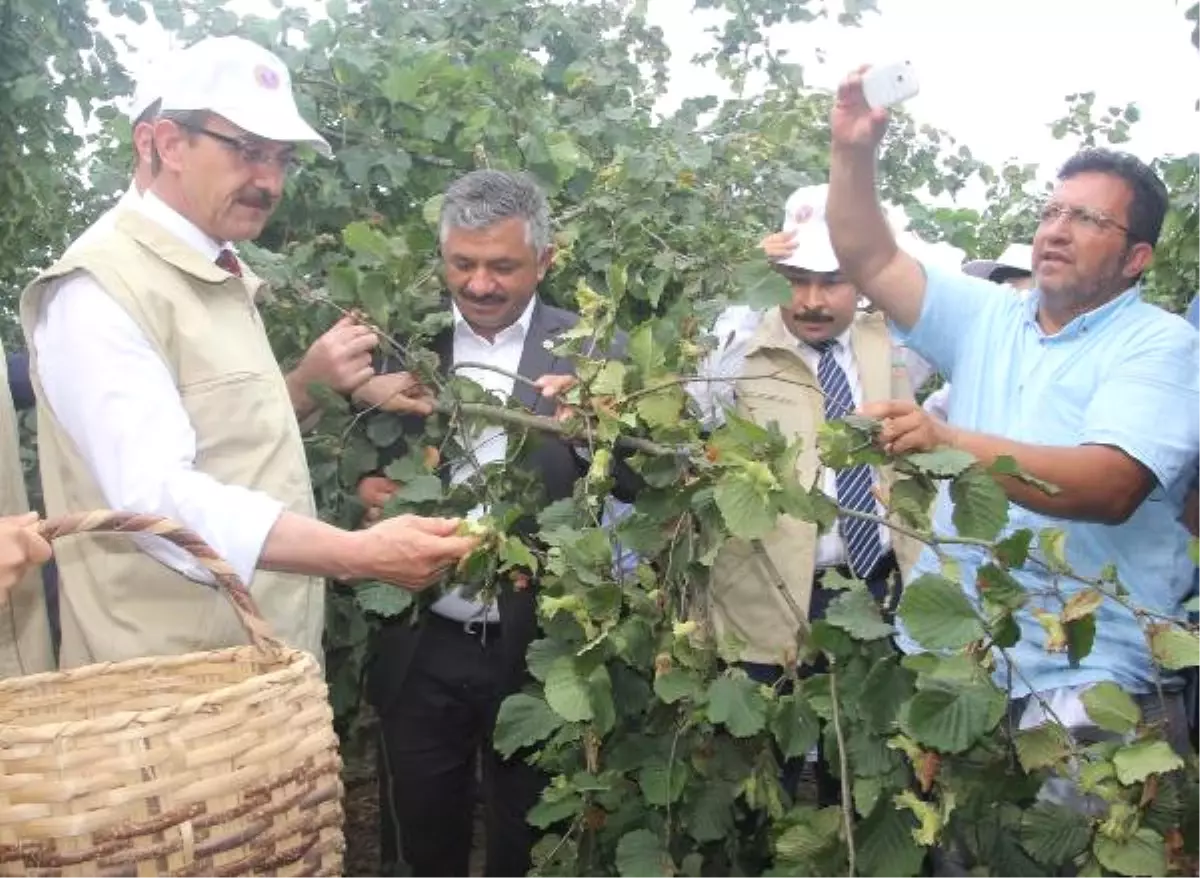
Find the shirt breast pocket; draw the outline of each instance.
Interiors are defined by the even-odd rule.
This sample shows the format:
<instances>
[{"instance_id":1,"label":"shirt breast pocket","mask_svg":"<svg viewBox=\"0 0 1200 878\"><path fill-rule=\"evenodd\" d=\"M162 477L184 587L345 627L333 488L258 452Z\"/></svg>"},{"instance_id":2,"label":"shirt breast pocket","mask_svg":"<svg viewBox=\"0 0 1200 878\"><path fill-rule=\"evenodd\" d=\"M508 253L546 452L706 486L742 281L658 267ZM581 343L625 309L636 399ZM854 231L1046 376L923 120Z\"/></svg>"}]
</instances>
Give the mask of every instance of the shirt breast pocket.
<instances>
[{"instance_id":1,"label":"shirt breast pocket","mask_svg":"<svg viewBox=\"0 0 1200 878\"><path fill-rule=\"evenodd\" d=\"M1098 389L1100 377L1094 365L1077 357L1055 365L1045 364L1045 375L1031 375L1025 382L1026 389L1021 395L1024 437L1013 437L1040 444L1077 444L1082 440L1086 426L1088 408Z\"/></svg>"}]
</instances>

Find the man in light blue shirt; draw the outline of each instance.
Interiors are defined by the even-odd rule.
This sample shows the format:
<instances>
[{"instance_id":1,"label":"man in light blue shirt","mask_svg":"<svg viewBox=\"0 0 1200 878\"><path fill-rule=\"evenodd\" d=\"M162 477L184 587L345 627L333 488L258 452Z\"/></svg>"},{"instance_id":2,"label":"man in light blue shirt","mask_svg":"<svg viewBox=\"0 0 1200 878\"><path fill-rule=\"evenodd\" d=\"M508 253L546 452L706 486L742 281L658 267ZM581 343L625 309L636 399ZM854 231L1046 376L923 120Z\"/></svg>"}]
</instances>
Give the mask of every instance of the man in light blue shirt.
<instances>
[{"instance_id":1,"label":"man in light blue shirt","mask_svg":"<svg viewBox=\"0 0 1200 878\"><path fill-rule=\"evenodd\" d=\"M867 107L857 73L842 83L833 115L829 225L842 268L868 298L887 313L907 342L955 383L947 424L908 404L885 403L864 412L884 420L881 441L892 454L950 444L989 464L999 456L1011 456L1024 471L1060 488L1053 496L1016 479L1001 479L1011 503L1009 529L1063 528L1068 562L1078 574L1095 577L1111 561L1135 606L1178 617L1189 581L1186 531L1176 518L1200 443L1200 344L1184 320L1142 301L1138 281L1150 263L1166 209L1166 188L1149 168L1130 155L1088 149L1065 164L1034 238L1035 291L1026 302L983 281L926 267L898 249L880 211L875 180L876 153L887 124L887 112ZM1091 653L1072 669L1065 654L1045 652L1045 635L1027 606L1020 616L1021 640L1011 653L1021 673L1013 682L1016 698L1036 690L1064 708L1068 725L1090 726L1077 694L1086 686L1110 679L1132 693L1152 693L1157 672L1138 624L1131 614L1108 600L1097 613L1097 636ZM963 587L971 596L983 554L969 546L944 546L961 564ZM1050 576L1034 565L1017 576L1031 592L1051 589ZM934 527L941 534L954 534L948 491L941 492ZM939 570L938 560L927 550L914 574Z\"/></svg>"}]
</instances>

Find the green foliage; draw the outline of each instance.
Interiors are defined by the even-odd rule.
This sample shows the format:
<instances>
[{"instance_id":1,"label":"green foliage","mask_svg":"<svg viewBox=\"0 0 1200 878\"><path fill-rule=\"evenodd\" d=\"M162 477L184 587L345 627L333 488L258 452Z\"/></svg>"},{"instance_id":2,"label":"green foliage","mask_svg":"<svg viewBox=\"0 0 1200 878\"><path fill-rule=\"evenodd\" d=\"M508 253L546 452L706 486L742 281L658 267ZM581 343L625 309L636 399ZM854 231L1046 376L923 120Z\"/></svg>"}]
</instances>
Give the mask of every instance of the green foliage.
<instances>
[{"instance_id":1,"label":"green foliage","mask_svg":"<svg viewBox=\"0 0 1200 878\"><path fill-rule=\"evenodd\" d=\"M85 118L107 118L115 112L107 100L130 90L130 81L116 60L114 47L97 31L85 0L8 0L0 13L0 117L5 121L5 133L0 136L0 203L10 206L0 218L0 291L6 292L0 329L8 348L21 347L12 294L63 248L93 214L105 193L90 193L84 169L68 159L83 153L85 141L69 120L68 111L77 106ZM129 14L145 17L141 5L133 3Z\"/></svg>"},{"instance_id":2,"label":"green foliage","mask_svg":"<svg viewBox=\"0 0 1200 878\"><path fill-rule=\"evenodd\" d=\"M181 38L239 32L275 49L293 69L299 105L335 146L332 163L307 154L264 238L240 249L278 293L264 315L275 352L287 367L346 309L361 308L438 395L439 407L387 474L403 484L384 512L459 515L486 501L486 548L465 563L459 580L484 594L524 586L535 572L541 637L529 649L530 686L501 705L494 741L502 755L531 758L552 780L529 820L548 832L533 853L536 871L564 875L847 874L919 874L933 845L959 845L983 873L1032 874L1070 865L1135 874L1185 871L1185 857L1164 854L1196 795L1168 806L1155 788L1177 764L1119 691L1097 686L1084 698L1094 722L1130 740L1078 749L1054 724L1016 734L1004 717L1009 694L992 673L996 657L1021 637L1012 615L1032 599L1012 575L1028 564L1048 564L1065 582L1043 613L1075 661L1091 649L1098 603L1122 597L1111 581L1071 585L1062 532L1011 531L997 472L950 448L900 457L889 503L905 527L933 542L927 510L940 482L949 482L958 533L982 554L977 600L967 599L953 564L910 585L896 607L898 622L931 653L902 657L891 642L892 621L857 582L845 582L825 621L797 634L797 651L828 669L777 688L755 684L735 666L736 646L715 643L699 609L715 555L734 537L753 549L783 513L829 526L836 512L826 497L796 481L797 446L775 428L733 418L710 436L688 412L681 387L712 343L704 331L726 303L778 303L787 286L756 257L756 241L778 225L779 204L792 187L826 178L829 96L805 87L802 66L764 38L771 24L830 15L829 4L775 0L697 0L696 6L729 13L704 57L731 87L732 97L694 99L661 120L652 109L665 90L668 53L661 32L645 24L645 3L520 0L331 0L322 19L282 1L271 18L240 17L215 0L155 0L154 17ZM585 318L559 345L585 379L571 397L579 417L555 429L592 448L593 467L572 498L547 506L525 456L549 424L490 400L470 382L437 380L428 342L448 324L436 260L438 199L450 180L478 166L529 169L551 196L557 260L541 294ZM20 267L44 261L94 208L75 177L50 180L50 155L78 154L59 99L90 103L100 86L75 74L76 49L88 49L104 69L111 50L81 30L82 9L61 2L57 19L35 0L15 0L18 19L37 36L0 64L20 128L49 132L51 147L34 142L20 178L8 176L8 204L50 202L58 212L13 214L0 235L12 290ZM948 136L899 113L883 149L881 176L887 199L907 206L918 230L983 257L1033 235L1036 167L988 168ZM330 590L326 669L345 751L357 753L369 720L359 690L373 624L423 611L438 590L416 596L377 583ZM323 417L306 445L322 517L352 528L363 514L352 489L401 433L395 420L322 395ZM1148 290L1169 308L1187 301L1196 285L1196 156L1162 163L1174 200ZM819 740L851 794L842 810L794 803L778 782L778 757L800 757ZM462 453L461 428L499 422L509 431L509 459L473 482L443 489L436 463ZM647 482L629 519L612 532L598 519L618 438L638 444L630 463ZM1060 133L1083 142L1120 142L1136 119L1136 108L1111 109L1094 122L1094 100L1075 95ZM823 429L819 452L827 465L882 461L869 420L850 418ZM1078 764L1082 784L1110 806L1107 818L1084 816L1033 800L1044 779L1068 774ZM1143 616L1156 657L1169 669L1197 663L1195 632ZM128 163L119 122L101 135L90 179L121 180ZM913 193L956 194L974 177L988 187L984 210L923 206ZM625 359L605 366L578 355L587 338L609 339L618 325L630 335ZM642 557L632 575L613 571L614 536ZM51 59L63 78L50 93L27 76ZM849 25L874 4L846 0L838 17ZM113 70L103 88L116 95L129 85Z\"/></svg>"}]
</instances>

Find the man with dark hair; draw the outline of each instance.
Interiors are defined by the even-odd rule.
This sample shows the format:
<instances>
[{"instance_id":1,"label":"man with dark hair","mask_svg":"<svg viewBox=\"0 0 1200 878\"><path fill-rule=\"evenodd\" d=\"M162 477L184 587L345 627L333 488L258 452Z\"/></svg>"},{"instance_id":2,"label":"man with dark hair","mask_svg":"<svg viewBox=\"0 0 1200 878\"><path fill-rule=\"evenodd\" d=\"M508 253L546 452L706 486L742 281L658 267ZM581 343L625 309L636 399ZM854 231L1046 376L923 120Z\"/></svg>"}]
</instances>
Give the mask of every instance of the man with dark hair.
<instances>
[{"instance_id":1,"label":"man with dark hair","mask_svg":"<svg viewBox=\"0 0 1200 878\"><path fill-rule=\"evenodd\" d=\"M1064 164L1055 190L1042 209L1033 244L1034 291L1027 299L997 294L993 284L921 263L898 248L878 206L876 153L888 123L888 111L867 106L859 73L841 84L832 114L831 190L828 211L833 244L846 275L889 317L908 343L951 380L956 388L947 424L906 401L868 405L862 411L882 421L880 442L890 454L948 446L966 451L987 465L1003 456L1013 458L1022 471L1058 487L1054 494L1013 476L1000 479L1011 502L1007 531L1063 529L1067 562L1080 576L1095 577L1113 563L1133 606L1178 619L1190 580L1186 530L1177 518L1200 444L1200 346L1184 320L1143 301L1137 281L1150 264L1167 205L1166 189L1150 169L1130 155L1089 149ZM1110 600L1096 610L1096 645L1074 668L1063 654L1046 651L1047 635L1033 614L1035 601L1016 614L1022 639L1007 652L1018 670L1011 678L1022 728L1045 721L1035 691L1084 740L1100 736L1079 700L1086 687L1112 680L1137 698L1147 721L1167 720L1173 744L1186 751L1186 724L1176 676L1165 676L1166 705L1153 695L1159 675L1137 618ZM959 562L963 589L974 598L978 570L987 557L971 546L943 545L940 550ZM1031 594L1078 589L1036 564L1012 573ZM941 492L933 523L938 534L956 535L948 492ZM938 571L939 558L927 548L913 575ZM999 680L1008 680L1005 657L997 655ZM1035 544L1033 557L1046 560Z\"/></svg>"},{"instance_id":2,"label":"man with dark hair","mask_svg":"<svg viewBox=\"0 0 1200 878\"><path fill-rule=\"evenodd\" d=\"M1169 204L1169 196L1165 185L1153 170L1131 154L1100 148L1091 148L1083 151L1070 158L1061 168L1058 175L1059 181L1066 181L1090 174L1097 174L1121 180L1127 188L1129 195L1126 225L1122 226L1130 245L1147 244L1152 248L1157 243Z\"/></svg>"},{"instance_id":3,"label":"man with dark hair","mask_svg":"<svg viewBox=\"0 0 1200 878\"><path fill-rule=\"evenodd\" d=\"M526 763L521 753L505 760L492 747L492 733L500 703L529 680L525 656L538 631L535 583L523 590L501 589L495 601L482 604L455 587L413 619L406 615L385 623L379 633L368 686L381 721L380 760L382 855L385 870L402 856L414 875L467 875L471 848L476 767L482 769L487 875L525 875L536 834L525 818L546 783L545 775ZM546 305L536 293L553 258L549 205L538 184L523 174L480 169L457 180L446 191L440 218L441 258L454 324L432 343L445 373L458 364L483 364L454 370L503 400L512 397L539 415L554 415L558 403L535 385L544 376L573 374L573 364L553 352L555 338L579 322L575 314ZM536 435L513 450L502 427L459 428L463 455L447 455L440 472L446 482L457 485L478 477L477 468L521 462L538 475L546 503L569 497L584 469L571 447L554 437ZM392 361L384 368L408 384L411 393L396 398L416 420L405 425L408 437L420 432L421 418L433 412L425 392L400 361ZM380 506L397 486L375 475L360 483L359 496L369 508ZM381 454L381 467L406 451L408 438ZM486 511L479 506L466 516L473 519Z\"/></svg>"}]
</instances>

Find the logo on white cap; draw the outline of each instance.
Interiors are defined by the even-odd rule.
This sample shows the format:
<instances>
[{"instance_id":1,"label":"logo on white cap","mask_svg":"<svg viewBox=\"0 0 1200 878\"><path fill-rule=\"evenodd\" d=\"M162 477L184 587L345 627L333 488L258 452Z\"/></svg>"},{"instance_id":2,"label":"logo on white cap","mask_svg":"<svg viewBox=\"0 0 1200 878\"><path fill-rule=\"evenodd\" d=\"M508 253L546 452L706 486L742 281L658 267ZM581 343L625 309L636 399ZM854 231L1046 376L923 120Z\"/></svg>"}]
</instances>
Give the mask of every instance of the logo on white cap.
<instances>
[{"instance_id":1,"label":"logo on white cap","mask_svg":"<svg viewBox=\"0 0 1200 878\"><path fill-rule=\"evenodd\" d=\"M794 222L799 223L804 223L809 221L814 216L815 212L813 206L809 204L802 204L795 212L793 216Z\"/></svg>"},{"instance_id":2,"label":"logo on white cap","mask_svg":"<svg viewBox=\"0 0 1200 878\"><path fill-rule=\"evenodd\" d=\"M263 88L273 90L279 87L280 83L280 78L277 72L265 65L260 64L254 68L254 78L258 85Z\"/></svg>"},{"instance_id":3,"label":"logo on white cap","mask_svg":"<svg viewBox=\"0 0 1200 878\"><path fill-rule=\"evenodd\" d=\"M180 52L171 77L163 85L162 110L206 110L220 116L254 136L272 141L310 144L323 155L330 155L329 146L322 136L302 118L296 105L287 68L275 54L253 42L236 36L206 38Z\"/></svg>"}]
</instances>

